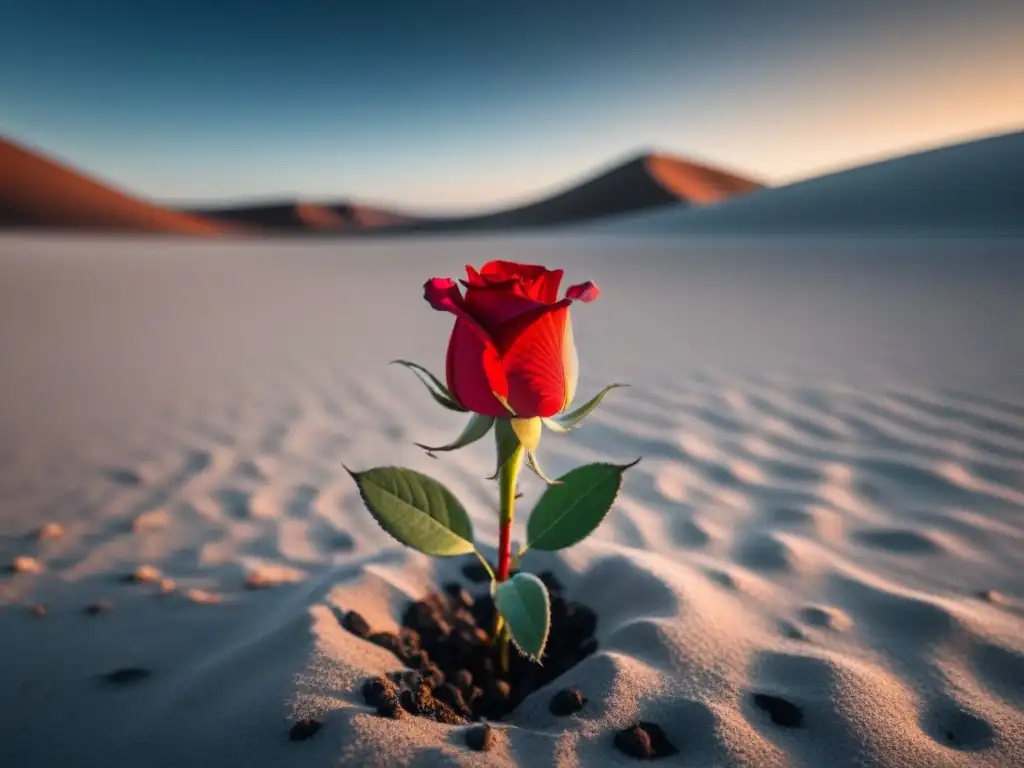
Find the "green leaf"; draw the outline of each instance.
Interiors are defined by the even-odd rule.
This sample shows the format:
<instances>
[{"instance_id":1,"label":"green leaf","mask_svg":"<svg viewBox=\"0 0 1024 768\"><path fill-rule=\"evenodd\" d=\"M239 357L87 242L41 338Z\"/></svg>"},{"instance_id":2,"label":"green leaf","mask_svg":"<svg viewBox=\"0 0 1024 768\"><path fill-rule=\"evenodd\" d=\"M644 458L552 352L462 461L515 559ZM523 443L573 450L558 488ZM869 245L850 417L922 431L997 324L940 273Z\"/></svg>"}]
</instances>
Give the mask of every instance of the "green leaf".
<instances>
[{"instance_id":1,"label":"green leaf","mask_svg":"<svg viewBox=\"0 0 1024 768\"><path fill-rule=\"evenodd\" d=\"M458 404L454 397L443 383L427 369L415 363L404 360L393 360L390 364L400 364L413 371L414 373L428 389L435 401L446 408L458 412L467 412L467 409Z\"/></svg>"},{"instance_id":2,"label":"green leaf","mask_svg":"<svg viewBox=\"0 0 1024 768\"><path fill-rule=\"evenodd\" d=\"M443 452L457 450L479 440L489 431L495 420L493 417L478 414L474 414L462 432L456 440L443 446L433 447L418 443L414 444L429 452Z\"/></svg>"},{"instance_id":3,"label":"green leaf","mask_svg":"<svg viewBox=\"0 0 1024 768\"><path fill-rule=\"evenodd\" d=\"M562 415L544 419L544 424L553 431L564 434L578 427L582 422L600 403L606 394L613 389L630 386L625 384L616 383L606 386L596 396L586 403L573 411Z\"/></svg>"},{"instance_id":4,"label":"green leaf","mask_svg":"<svg viewBox=\"0 0 1024 768\"><path fill-rule=\"evenodd\" d=\"M625 471L640 461L636 461L626 465L595 463L576 468L559 478L559 484L548 487L532 511L527 526L527 548L551 551L563 549L581 541L598 527L612 506L620 488Z\"/></svg>"},{"instance_id":5,"label":"green leaf","mask_svg":"<svg viewBox=\"0 0 1024 768\"><path fill-rule=\"evenodd\" d=\"M495 423L495 431L497 455L497 464L495 473L487 479L496 479L501 470L515 455L521 444L519 438L516 434L509 419L498 418Z\"/></svg>"},{"instance_id":6,"label":"green leaf","mask_svg":"<svg viewBox=\"0 0 1024 768\"><path fill-rule=\"evenodd\" d=\"M446 557L474 552L472 526L466 511L454 495L442 484L427 476L409 469L396 467L378 467L362 472L354 472L345 467L358 486L364 504L383 529L401 543L428 555Z\"/></svg>"},{"instance_id":7,"label":"green leaf","mask_svg":"<svg viewBox=\"0 0 1024 768\"><path fill-rule=\"evenodd\" d=\"M495 605L507 625L514 644L521 653L538 663L546 645L550 626L550 603L547 588L539 578L529 573L518 573L506 582L493 583L492 590Z\"/></svg>"}]
</instances>

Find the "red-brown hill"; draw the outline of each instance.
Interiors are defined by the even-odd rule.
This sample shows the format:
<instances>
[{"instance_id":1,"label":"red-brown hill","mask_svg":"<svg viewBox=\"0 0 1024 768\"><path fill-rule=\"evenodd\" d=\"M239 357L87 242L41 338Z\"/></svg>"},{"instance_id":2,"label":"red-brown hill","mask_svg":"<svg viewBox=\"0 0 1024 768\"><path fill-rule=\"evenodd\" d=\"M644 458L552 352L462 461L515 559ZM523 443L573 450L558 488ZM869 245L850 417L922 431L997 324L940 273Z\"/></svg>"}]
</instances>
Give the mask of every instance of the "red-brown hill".
<instances>
[{"instance_id":1,"label":"red-brown hill","mask_svg":"<svg viewBox=\"0 0 1024 768\"><path fill-rule=\"evenodd\" d=\"M681 204L697 206L752 192L762 188L760 183L715 167L664 154L654 153L641 155L551 196L515 207L481 215L423 220L402 228L412 230L469 230L514 229L550 226L579 222L611 215Z\"/></svg>"},{"instance_id":2,"label":"red-brown hill","mask_svg":"<svg viewBox=\"0 0 1024 768\"><path fill-rule=\"evenodd\" d=\"M102 231L168 233L207 236L222 234L233 229L224 224L207 220L201 217L167 209L132 196L92 178L40 153L0 137L0 227L94 230Z\"/></svg>"}]
</instances>

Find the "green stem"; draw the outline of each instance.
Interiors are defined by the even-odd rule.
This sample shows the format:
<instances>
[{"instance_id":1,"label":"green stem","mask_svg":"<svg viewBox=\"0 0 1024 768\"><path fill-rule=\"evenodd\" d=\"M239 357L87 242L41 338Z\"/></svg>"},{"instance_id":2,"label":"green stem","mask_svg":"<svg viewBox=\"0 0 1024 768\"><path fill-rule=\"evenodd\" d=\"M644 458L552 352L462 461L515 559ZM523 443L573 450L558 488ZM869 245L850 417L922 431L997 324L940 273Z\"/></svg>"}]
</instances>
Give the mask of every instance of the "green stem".
<instances>
[{"instance_id":1,"label":"green stem","mask_svg":"<svg viewBox=\"0 0 1024 768\"><path fill-rule=\"evenodd\" d=\"M499 471L500 515L499 519L500 525L497 570L495 580L499 583L508 579L512 560L511 533L514 516L517 482L524 454L524 448L520 443ZM508 674L508 650L509 636L507 626L503 625L500 615L496 613L494 633L499 653L498 659L500 672Z\"/></svg>"}]
</instances>

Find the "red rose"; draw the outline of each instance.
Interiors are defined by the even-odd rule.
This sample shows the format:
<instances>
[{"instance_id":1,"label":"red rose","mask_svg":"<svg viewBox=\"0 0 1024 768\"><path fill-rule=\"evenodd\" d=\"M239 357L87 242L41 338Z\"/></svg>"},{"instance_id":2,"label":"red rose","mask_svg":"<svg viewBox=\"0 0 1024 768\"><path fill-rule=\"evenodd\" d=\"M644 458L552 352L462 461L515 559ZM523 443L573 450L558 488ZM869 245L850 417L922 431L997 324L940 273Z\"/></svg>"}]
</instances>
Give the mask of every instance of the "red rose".
<instances>
[{"instance_id":1,"label":"red rose","mask_svg":"<svg viewBox=\"0 0 1024 768\"><path fill-rule=\"evenodd\" d=\"M511 416L501 400L505 400L519 418L549 417L561 412L572 402L577 384L578 366L568 308L573 301L593 302L600 290L591 282L569 287L563 300L556 298L563 271L501 261L491 261L478 272L468 264L465 297L451 278L433 278L424 285L426 299L435 309L453 313L456 317L447 353L446 374L448 387L455 400L467 410L493 417Z\"/></svg>"}]
</instances>

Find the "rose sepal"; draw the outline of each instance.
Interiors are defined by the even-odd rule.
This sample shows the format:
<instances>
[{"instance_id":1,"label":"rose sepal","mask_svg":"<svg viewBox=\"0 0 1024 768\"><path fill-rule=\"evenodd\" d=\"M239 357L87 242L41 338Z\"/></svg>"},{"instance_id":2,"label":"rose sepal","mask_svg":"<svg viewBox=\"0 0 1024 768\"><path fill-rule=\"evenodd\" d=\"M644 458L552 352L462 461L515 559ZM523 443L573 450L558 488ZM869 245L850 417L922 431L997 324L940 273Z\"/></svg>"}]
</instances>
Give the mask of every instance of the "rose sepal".
<instances>
[{"instance_id":1,"label":"rose sepal","mask_svg":"<svg viewBox=\"0 0 1024 768\"><path fill-rule=\"evenodd\" d=\"M626 387L630 385L619 383L614 383L605 387L594 397L583 405L573 411L556 416L543 419L544 426L554 432L561 434L566 434L579 426L583 421L601 402L607 393L616 388Z\"/></svg>"},{"instance_id":2,"label":"rose sepal","mask_svg":"<svg viewBox=\"0 0 1024 768\"><path fill-rule=\"evenodd\" d=\"M434 400L441 405L449 410L464 413L469 411L459 404L445 384L427 369L419 364L406 360L398 359L391 361L391 364L399 364L411 370L427 388Z\"/></svg>"},{"instance_id":3,"label":"rose sepal","mask_svg":"<svg viewBox=\"0 0 1024 768\"><path fill-rule=\"evenodd\" d=\"M560 480L552 480L546 475L540 466L535 451L528 449L526 456L526 464L539 478L549 486L562 484Z\"/></svg>"},{"instance_id":4,"label":"rose sepal","mask_svg":"<svg viewBox=\"0 0 1024 768\"><path fill-rule=\"evenodd\" d=\"M433 447L420 443L414 444L430 453L454 451L469 445L483 438L490 430L495 421L494 417L487 416L480 414L473 414L460 435L452 442L442 446Z\"/></svg>"}]
</instances>

